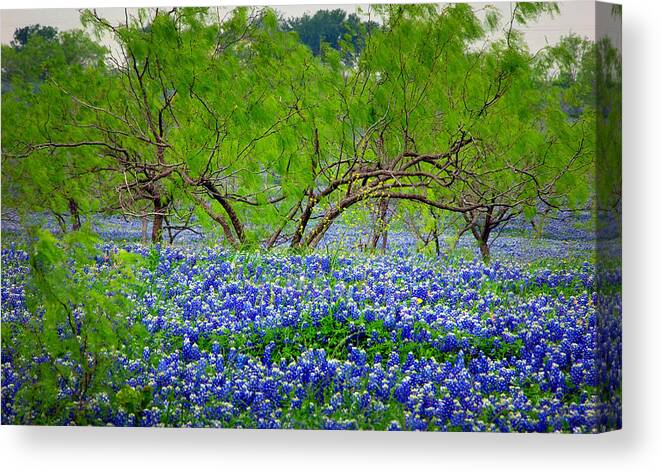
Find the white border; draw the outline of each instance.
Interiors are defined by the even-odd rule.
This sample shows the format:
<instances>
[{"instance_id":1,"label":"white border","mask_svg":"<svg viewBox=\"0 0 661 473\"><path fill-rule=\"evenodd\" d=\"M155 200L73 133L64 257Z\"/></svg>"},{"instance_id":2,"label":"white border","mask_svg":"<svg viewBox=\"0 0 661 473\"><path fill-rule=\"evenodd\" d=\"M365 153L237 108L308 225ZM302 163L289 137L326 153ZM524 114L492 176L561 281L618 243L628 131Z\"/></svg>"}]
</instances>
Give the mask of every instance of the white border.
<instances>
[{"instance_id":1,"label":"white border","mask_svg":"<svg viewBox=\"0 0 661 473\"><path fill-rule=\"evenodd\" d=\"M661 175L660 171L661 107L659 80L661 73L659 62L661 2L649 0L622 0L624 7L624 306L624 427L622 431L597 436L485 434L449 434L354 432L262 431L32 427L0 426L0 466L6 472L45 471L50 473L80 471L107 472L228 471L335 471L390 471L413 472L426 470L468 472L616 472L661 471L660 373L661 319L661 262L659 256L661 245ZM152 6L165 4L211 4L197 1L132 1L44 0L9 0L2 7L21 7ZM244 1L221 2L221 4L306 4L310 1Z\"/></svg>"}]
</instances>

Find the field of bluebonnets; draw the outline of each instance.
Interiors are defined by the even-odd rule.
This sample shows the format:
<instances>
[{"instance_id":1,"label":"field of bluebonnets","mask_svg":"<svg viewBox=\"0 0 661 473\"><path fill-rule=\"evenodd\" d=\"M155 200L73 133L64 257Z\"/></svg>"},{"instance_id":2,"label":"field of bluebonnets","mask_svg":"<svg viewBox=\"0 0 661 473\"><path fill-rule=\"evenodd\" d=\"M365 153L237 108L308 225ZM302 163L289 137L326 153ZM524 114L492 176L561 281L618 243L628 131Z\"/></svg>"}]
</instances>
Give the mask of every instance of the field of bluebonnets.
<instances>
[{"instance_id":1,"label":"field of bluebonnets","mask_svg":"<svg viewBox=\"0 0 661 473\"><path fill-rule=\"evenodd\" d=\"M535 432L593 432L620 425L621 329L620 269L603 272L600 291L595 280L594 235L564 221L549 225L542 238L530 239L515 222L493 245L493 261L487 265L467 248L432 258L416 251L409 234L395 233L385 254L368 254L351 249L361 236L356 230L340 228L328 234L321 248L311 253L243 253L190 240L166 248L140 245L138 228L112 218L99 229L106 243L84 271L90 279L109 271L110 255L122 249L141 256L136 276L141 283L129 294L130 307L122 316L133 329L131 342L111 350L108 385L97 391L83 410L51 408L48 423L129 426L155 426ZM2 326L39 316L26 309L25 283L30 264L17 233L5 224L2 253ZM44 422L44 412L26 412L20 392L36 371L17 364L11 341L3 330L2 373L2 424ZM72 380L84 370L65 355L60 359L34 358L33 365L54 363L71 372ZM57 398L68 399L78 388L59 380Z\"/></svg>"},{"instance_id":2,"label":"field of bluebonnets","mask_svg":"<svg viewBox=\"0 0 661 473\"><path fill-rule=\"evenodd\" d=\"M98 10L79 11L81 30L66 31L40 24L18 27L2 52L2 401L2 424L593 433L621 427L621 283L619 231L621 212L621 50L615 41L579 37L565 22L553 23L565 4L513 1L508 5L470 4L372 5L352 13L340 8L296 17L268 8L146 8L107 18ZM527 40L526 31L550 29L567 33L540 48ZM613 6L609 13L616 24L622 11Z\"/></svg>"}]
</instances>

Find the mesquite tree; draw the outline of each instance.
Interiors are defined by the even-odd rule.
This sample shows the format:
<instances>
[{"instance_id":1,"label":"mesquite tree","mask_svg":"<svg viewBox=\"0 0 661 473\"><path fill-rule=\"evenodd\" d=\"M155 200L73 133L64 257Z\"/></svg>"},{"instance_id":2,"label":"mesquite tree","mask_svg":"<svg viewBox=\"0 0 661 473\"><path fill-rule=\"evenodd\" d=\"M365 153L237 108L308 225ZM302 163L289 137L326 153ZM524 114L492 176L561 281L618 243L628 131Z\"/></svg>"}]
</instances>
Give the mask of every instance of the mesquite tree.
<instances>
[{"instance_id":1,"label":"mesquite tree","mask_svg":"<svg viewBox=\"0 0 661 473\"><path fill-rule=\"evenodd\" d=\"M462 211L463 223L459 228L457 239L467 232L474 237L485 261L490 258L490 241L510 220L523 215L532 220L539 208L552 209L580 208L588 202L591 176L594 170L594 107L588 103L580 107L575 104L576 98L589 96L585 69L589 69L589 45L573 42L563 42L546 54L531 54L514 27L550 11L543 5L516 4L498 39L483 45L475 45L466 55L472 69L481 72L471 78L470 84L463 83L466 90L497 91L484 107L472 107L462 96L463 106L470 120L465 128L473 141L459 151L450 192L468 210ZM553 83L557 70L562 78L563 87ZM439 192L448 192L448 187L441 186ZM494 20L492 24L497 31L499 22Z\"/></svg>"},{"instance_id":2,"label":"mesquite tree","mask_svg":"<svg viewBox=\"0 0 661 473\"><path fill-rule=\"evenodd\" d=\"M2 45L2 129L3 199L5 207L22 212L48 212L54 215L62 231L80 229L82 214L100 210L104 203L101 193L96 191L107 176L102 173L94 153L74 151L74 139L59 148L34 145L46 139L53 143L65 144L58 141L65 123L77 120L77 114L68 107L68 100L56 84L66 82L84 87L96 87L99 83L98 69L106 51L81 31L59 32L54 28L35 25L17 30L11 46ZM71 219L67 223L67 213Z\"/></svg>"},{"instance_id":3,"label":"mesquite tree","mask_svg":"<svg viewBox=\"0 0 661 473\"><path fill-rule=\"evenodd\" d=\"M540 209L582 209L588 201L591 175L594 168L594 110L586 106L577 118L572 118L566 113L557 91L550 87L539 87L542 78L536 78L534 70L512 84L510 91L480 124L479 137L470 151L475 178L460 183L459 192L463 199L472 202L482 202L484 206L464 213L465 224L458 233L470 232L478 244L483 258L488 260L490 255L490 238L514 218L524 216L530 221ZM501 117L506 114L509 120L503 121Z\"/></svg>"},{"instance_id":4,"label":"mesquite tree","mask_svg":"<svg viewBox=\"0 0 661 473\"><path fill-rule=\"evenodd\" d=\"M74 70L63 67L31 95L28 85L3 94L3 153L12 172L4 187L9 195L35 195L29 210L38 209L37 202L56 203L59 214L70 213L77 227L77 214L103 210L151 220L151 241L159 243L165 231L172 242L178 232L192 229L194 222L219 230L226 242L235 246L248 245L316 247L333 224L348 210L364 207L374 215L370 246L386 248L391 216L423 205L422 220L449 220L448 215L464 218L463 232L471 231L486 258L492 232L519 214L529 215L541 205L561 207L584 200L579 175L591 165L590 107L568 118L559 87L547 78L553 64L530 53L516 27L557 10L552 4L518 3L504 22L488 5L480 15L469 5L389 5L373 7L380 26L365 30L359 55L351 41L339 42L341 51L322 45L316 56L291 32L282 31L272 10L235 9L224 16L214 8L183 8L142 10L115 25L91 10L83 13L83 21L100 35L112 36L115 46L102 62L78 64ZM439 252L439 225L424 230Z\"/></svg>"},{"instance_id":5,"label":"mesquite tree","mask_svg":"<svg viewBox=\"0 0 661 473\"><path fill-rule=\"evenodd\" d=\"M330 89L318 90L304 83L301 87L301 101L307 112L300 127L300 142L305 144L304 155L309 157L311 180L299 202L293 205L289 217L293 223L292 245L315 246L334 221L347 209L365 200L377 200L379 209L374 241L384 237L384 217L390 204L401 200L412 201L444 211L464 213L485 210L491 205L513 205L511 199L501 200L497 193L492 203L461 190L490 172L476 157L476 146L482 140L481 135L497 115L494 109L507 113L506 108L499 105L505 96L516 94L533 66L519 36L510 28L507 41L496 43L486 41L488 30L499 23L490 11L484 24L469 5L375 6L382 19L382 28L370 32L356 67L348 69L341 66L339 53L327 51L325 59L331 70L326 77L337 85ZM520 23L547 11L547 6L533 4L515 10L514 15ZM485 46L475 53L471 48L483 41ZM324 121L330 115L331 123Z\"/></svg>"},{"instance_id":6,"label":"mesquite tree","mask_svg":"<svg viewBox=\"0 0 661 473\"><path fill-rule=\"evenodd\" d=\"M156 233L162 220L177 207L182 211L194 212L197 217L219 225L227 241L236 246L260 239L264 232L261 226L251 224L266 218L275 203L283 199L272 170L283 168L295 147L293 141L287 139L287 128L298 112L293 84L312 56L291 34L279 31L275 14L270 9L258 12L235 8L227 19L218 17L213 9L173 9L169 11L156 11L150 17L130 19L125 26L115 27L91 12L86 16L99 30L113 33L122 47L123 58L114 65L121 78L124 91L135 111L124 118L139 117L137 129L147 131L143 144L152 145L150 167L133 166L134 175L126 184L126 191L141 192L144 199L153 201L154 222L152 236L155 241L161 239Z\"/></svg>"},{"instance_id":7,"label":"mesquite tree","mask_svg":"<svg viewBox=\"0 0 661 473\"><path fill-rule=\"evenodd\" d=\"M245 230L229 196L233 174L239 168L228 165L252 148L254 142L266 136L280 119L264 113L260 118L255 112L270 84L257 78L265 57L254 52L270 41L268 28L261 15L250 15L246 9L237 9L225 20L212 21L210 9L186 9L143 11L136 18L127 18L125 25L113 25L93 12L86 13L85 18L100 32L111 33L120 45L121 55L113 61L122 98L127 99L127 105L113 100L107 113L121 116L121 120L111 128L110 134L126 136L147 152L138 154L122 172L129 175L122 190L127 199L122 203L125 209L138 199L152 203L152 241L160 241L163 223L176 206L185 213L198 212L220 224L227 240L234 245L245 240Z\"/></svg>"},{"instance_id":8,"label":"mesquite tree","mask_svg":"<svg viewBox=\"0 0 661 473\"><path fill-rule=\"evenodd\" d=\"M227 241L238 245L246 240L248 232L237 205L256 205L260 203L272 153L259 153L256 146L262 140L276 141L275 133L294 113L287 95L288 77L283 71L300 69L283 63L297 55L302 58L309 54L293 35L278 31L275 15L270 11L252 13L245 9L236 9L226 18L215 17L210 9L141 10L136 16L126 16L125 22L115 26L92 10L83 13L83 20L99 34L111 34L119 48L93 71L97 80L91 83L90 75L77 75L73 81L51 81L50 88L60 93L39 96L39 106L50 110L54 99L62 104L58 115L65 118L56 123L34 115L35 133L25 134L26 142L18 144L19 156L26 157L40 153L61 154L65 151L89 165L91 154L101 160L97 167L112 174L117 207L123 214L152 217L152 242L160 242L164 223L170 215L179 214L181 221L188 222L193 211L200 218L214 221L221 226ZM278 148L269 144L269 152Z\"/></svg>"}]
</instances>

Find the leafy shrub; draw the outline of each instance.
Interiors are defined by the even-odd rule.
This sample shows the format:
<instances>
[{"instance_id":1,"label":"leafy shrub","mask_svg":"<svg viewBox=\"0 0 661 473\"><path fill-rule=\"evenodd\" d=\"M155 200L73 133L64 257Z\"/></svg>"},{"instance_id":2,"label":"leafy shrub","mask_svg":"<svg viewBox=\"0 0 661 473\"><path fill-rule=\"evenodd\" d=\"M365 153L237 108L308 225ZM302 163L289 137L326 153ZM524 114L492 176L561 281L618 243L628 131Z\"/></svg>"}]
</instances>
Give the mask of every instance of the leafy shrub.
<instances>
[{"instance_id":1,"label":"leafy shrub","mask_svg":"<svg viewBox=\"0 0 661 473\"><path fill-rule=\"evenodd\" d=\"M17 369L33 382L23 383L17 394L14 408L20 423L48 424L63 423L84 424L88 422L99 398L115 399L113 387L121 378L113 362L116 352L140 327L130 327L125 318L130 300L125 295L137 285L132 269L138 257L123 251L102 253L97 238L87 230L72 232L59 239L46 230L32 231L29 247L30 266L26 291L27 316L21 319L3 322L3 352L10 354Z\"/></svg>"}]
</instances>

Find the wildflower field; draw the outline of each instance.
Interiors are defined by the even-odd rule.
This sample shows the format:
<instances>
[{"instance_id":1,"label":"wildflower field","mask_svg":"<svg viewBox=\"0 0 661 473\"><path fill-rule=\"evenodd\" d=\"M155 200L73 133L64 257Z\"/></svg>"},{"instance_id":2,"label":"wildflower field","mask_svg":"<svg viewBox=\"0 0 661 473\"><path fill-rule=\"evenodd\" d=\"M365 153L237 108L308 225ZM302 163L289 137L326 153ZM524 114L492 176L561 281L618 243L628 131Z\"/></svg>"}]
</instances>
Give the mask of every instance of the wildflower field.
<instances>
[{"instance_id":1,"label":"wildflower field","mask_svg":"<svg viewBox=\"0 0 661 473\"><path fill-rule=\"evenodd\" d=\"M67 355L19 360L12 328L38 315L26 309L25 281L29 270L28 254L17 244L4 244L2 252L2 422L106 425L271 428L546 432L592 432L620 425L621 342L620 269L604 270L598 292L590 241L548 238L544 239L509 238L490 265L468 257L428 257L414 251L394 250L379 255L324 249L306 254L241 252L192 244L160 248L119 241L102 245L97 255L81 269L90 280L106 278L118 248L140 256L134 289L126 294L131 303L121 317L132 332L125 343L104 354L110 361L106 371L94 373L99 382L82 410L74 406L82 378L81 359ZM26 387L49 371L38 366L56 366L68 375L58 377L52 407L26 402L30 395ZM540 257L534 261L509 256L517 246L530 255L576 250L566 259Z\"/></svg>"}]
</instances>

